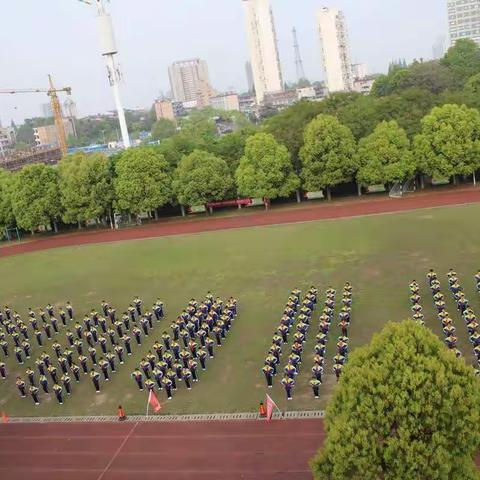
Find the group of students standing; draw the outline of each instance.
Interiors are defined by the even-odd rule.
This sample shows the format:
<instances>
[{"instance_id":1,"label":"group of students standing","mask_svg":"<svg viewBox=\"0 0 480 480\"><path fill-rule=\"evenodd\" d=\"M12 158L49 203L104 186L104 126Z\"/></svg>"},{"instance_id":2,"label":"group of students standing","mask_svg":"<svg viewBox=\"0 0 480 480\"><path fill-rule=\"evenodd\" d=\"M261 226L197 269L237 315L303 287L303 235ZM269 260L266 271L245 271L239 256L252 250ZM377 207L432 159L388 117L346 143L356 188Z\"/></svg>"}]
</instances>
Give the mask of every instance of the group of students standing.
<instances>
[{"instance_id":1,"label":"group of students standing","mask_svg":"<svg viewBox=\"0 0 480 480\"><path fill-rule=\"evenodd\" d=\"M18 364L23 364L24 360L18 349L19 331L27 342L32 330L39 347L45 347L47 342L52 341L52 356L45 349L34 362L36 371L29 365L25 373L27 381L17 376L16 384L22 399L29 394L37 406L40 402L40 391L46 394L54 393L60 406L64 401L64 395L72 395L72 375L76 383L80 382L83 373L90 378L96 392L99 393L101 379L106 382L110 380L110 375L116 372L119 364L123 364L125 355L132 355L132 343L130 335L134 336L137 345L142 345L142 337L147 337L154 326L154 317L157 322L164 317L164 304L159 299L153 304L152 311L142 312L143 301L137 295L121 318L117 318L116 310L103 300L101 305L103 316L93 309L90 314L84 316L82 323L75 320L73 306L68 301L65 308L60 307L56 313L51 303L37 313L30 308L28 314L29 329L21 319L20 315L7 307L0 314L1 329L0 334L2 341L0 345L5 356L9 356L9 346L5 338L4 328L16 346L14 350ZM3 360L0 364L0 378L7 378L7 369ZM66 343L61 337L61 329L66 329L65 335ZM26 351L25 358L30 359L30 351Z\"/></svg>"},{"instance_id":2,"label":"group of students standing","mask_svg":"<svg viewBox=\"0 0 480 480\"><path fill-rule=\"evenodd\" d=\"M226 339L229 332L237 315L237 300L232 297L226 302L208 292L205 298L200 304L193 298L188 305L171 325L171 335L165 330L162 335L162 344L157 340L153 345L154 354L151 349L140 363L139 367L132 373L132 377L135 381L140 391L144 391L144 385L150 392L156 389L165 391L168 400L172 399L173 393L181 381L190 391L193 383L199 381L199 364L202 371L207 369L207 358L214 359L214 347L221 347Z\"/></svg>"},{"instance_id":3,"label":"group of students standing","mask_svg":"<svg viewBox=\"0 0 480 480\"><path fill-rule=\"evenodd\" d=\"M473 352L476 359L475 371L477 375L480 375L480 333L478 330L479 325L476 316L465 295L463 287L460 283L457 273L451 268L447 274L448 285L457 309L465 322L470 342L473 347ZM458 358L462 355L461 351L457 347L458 340L453 320L450 314L447 310L447 305L445 299L437 273L432 268L427 274L427 279L432 295L438 318L442 325L442 329L446 346L453 351ZM421 324L424 325L422 308L420 304L421 298L419 294L420 288L417 281L413 280L410 285L410 300L412 304L413 319L421 320ZM480 294L480 271L475 275L476 289Z\"/></svg>"},{"instance_id":4,"label":"group of students standing","mask_svg":"<svg viewBox=\"0 0 480 480\"><path fill-rule=\"evenodd\" d=\"M300 299L301 290L295 289L291 292L278 327L272 339L272 344L269 350L262 369L268 389L273 387L273 380L280 366L280 358L282 354L282 347L289 343L289 336L295 325L292 341L292 345L283 371L284 375L281 382L285 389L287 400L292 400L292 395L302 362L302 356L314 309L317 303L317 289L312 286L301 302ZM336 292L332 287L326 290L326 298L322 313L319 318L319 324L314 351L314 364L311 370L312 377L309 381L314 397L318 398L324 370L326 346L330 329L335 314ZM352 286L347 282L344 286L341 311L339 313L339 324L342 334L338 340L333 369L338 381L347 358L348 352L348 330L350 323L352 299ZM297 324L294 322L298 312Z\"/></svg>"},{"instance_id":5,"label":"group of students standing","mask_svg":"<svg viewBox=\"0 0 480 480\"><path fill-rule=\"evenodd\" d=\"M312 368L312 378L310 381L314 397L319 399L319 392L325 365L325 354L328 337L335 314L336 300L336 291L331 287L326 290L326 298L324 307L322 313L319 318L319 324L318 333L315 338L316 342L314 349L314 364ZM349 349L349 328L351 319L352 299L352 287L348 282L344 285L341 303L342 305L339 314L339 323L338 325L341 330L341 334L338 338L336 346L336 353L333 359L333 371L338 382L348 357Z\"/></svg>"}]
</instances>

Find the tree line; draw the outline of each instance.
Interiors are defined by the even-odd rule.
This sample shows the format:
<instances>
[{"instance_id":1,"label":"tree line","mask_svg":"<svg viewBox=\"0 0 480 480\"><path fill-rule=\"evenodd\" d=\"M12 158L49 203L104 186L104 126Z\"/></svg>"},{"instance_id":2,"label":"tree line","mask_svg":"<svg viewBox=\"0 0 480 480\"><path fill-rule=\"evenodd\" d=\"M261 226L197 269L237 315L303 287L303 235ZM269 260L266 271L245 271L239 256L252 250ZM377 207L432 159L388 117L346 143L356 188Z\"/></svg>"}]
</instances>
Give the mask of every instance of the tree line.
<instances>
[{"instance_id":1,"label":"tree line","mask_svg":"<svg viewBox=\"0 0 480 480\"><path fill-rule=\"evenodd\" d=\"M480 168L480 111L462 105L448 104L434 109L422 119L420 132L411 140L395 120L380 122L371 134L357 142L350 129L332 115L320 114L308 123L305 129L297 163L293 161L291 152L270 133L263 131L248 136L238 162L227 162L220 154L197 148L180 156L178 163L169 161L161 146L145 146L128 150L109 158L101 154L78 153L66 156L56 167L39 164L27 166L17 173L0 172L0 224L4 227L17 226L26 230L33 230L40 225L63 223L81 225L90 220L105 221L115 210L135 215L149 211L158 216L158 210L167 205L193 206L240 196L271 200L292 195L300 188L308 192L326 190L329 198L332 187L356 180L360 186L402 182L418 174L439 178L471 175Z\"/></svg>"},{"instance_id":2,"label":"tree line","mask_svg":"<svg viewBox=\"0 0 480 480\"><path fill-rule=\"evenodd\" d=\"M334 94L321 102L302 101L255 126L237 112L233 118L238 130L218 137L214 110L208 109L193 113L181 122L180 128L159 129L160 145L138 147L107 158L101 154L86 155L79 153L65 157L58 166L32 165L12 174L0 170L0 226L33 230L40 225L75 224L110 219L115 211L136 214L151 212L155 217L163 206L191 206L241 196L272 200L299 192L325 191L328 197L335 186L354 181L361 186L398 183L420 174L439 179L473 175L480 167L480 49L473 41L462 40L452 47L443 59L437 62L415 62L409 66L392 66L388 75L379 78L369 96L351 93Z\"/></svg>"}]
</instances>

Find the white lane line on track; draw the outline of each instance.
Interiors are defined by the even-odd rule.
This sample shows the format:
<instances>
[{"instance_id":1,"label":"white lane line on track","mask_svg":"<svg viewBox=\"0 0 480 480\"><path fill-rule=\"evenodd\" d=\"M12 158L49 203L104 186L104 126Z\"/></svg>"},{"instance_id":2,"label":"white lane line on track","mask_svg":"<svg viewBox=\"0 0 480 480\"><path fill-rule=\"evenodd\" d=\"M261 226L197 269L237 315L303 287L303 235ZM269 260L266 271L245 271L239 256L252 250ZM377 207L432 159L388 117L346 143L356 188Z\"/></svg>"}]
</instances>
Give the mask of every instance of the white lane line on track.
<instances>
[{"instance_id":1,"label":"white lane line on track","mask_svg":"<svg viewBox=\"0 0 480 480\"><path fill-rule=\"evenodd\" d=\"M115 460L118 456L128 440L138 425L138 421L132 428L124 439L123 441L115 453L112 457L109 462L105 468L99 476L97 480L101 480L107 472L110 467Z\"/></svg>"}]
</instances>

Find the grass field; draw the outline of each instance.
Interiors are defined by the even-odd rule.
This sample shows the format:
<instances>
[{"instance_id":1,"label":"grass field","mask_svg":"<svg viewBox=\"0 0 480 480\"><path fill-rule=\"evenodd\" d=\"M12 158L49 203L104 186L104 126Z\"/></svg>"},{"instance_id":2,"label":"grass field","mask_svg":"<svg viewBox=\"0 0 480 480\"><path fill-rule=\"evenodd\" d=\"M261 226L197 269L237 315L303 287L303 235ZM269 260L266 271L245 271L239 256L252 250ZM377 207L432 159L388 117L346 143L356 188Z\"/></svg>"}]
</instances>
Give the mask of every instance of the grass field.
<instances>
[{"instance_id":1,"label":"grass field","mask_svg":"<svg viewBox=\"0 0 480 480\"><path fill-rule=\"evenodd\" d=\"M446 289L445 273L451 265L456 268L474 308L480 313L479 298L474 291L473 275L480 266L480 223L480 204L403 213L282 226L245 229L166 238L60 249L0 259L0 303L12 305L26 321L28 306L62 305L70 299L80 320L93 306L100 310L101 299L107 299L120 313L138 293L149 307L158 296L166 303L167 319L163 321L166 329L191 297L202 298L208 289L223 297L235 296L239 301L239 315L227 341L194 388L189 392L182 387L173 399L164 406L163 413L233 412L255 410L265 394L265 383L260 369L290 290L295 287L305 290L314 283L319 289L319 301L323 302L323 291L330 285L340 290L347 279L354 287L354 302L350 333L352 348L365 343L385 322L405 319L410 313L408 284L415 277L419 282L428 326L440 334L440 326L434 315L432 300L425 283L425 272L432 267L439 272L458 331L460 347L471 361L471 351L465 327ZM141 350L134 348L134 354L103 389L101 395L95 395L90 380L85 378L62 406L42 394L40 407L34 407L30 398L20 399L13 380L17 372L23 374L27 364L20 370L14 361L9 360L10 379L0 382L0 410L5 410L11 415L83 415L114 414L120 402L128 413L141 413L145 410L146 392L139 392L130 374L157 336L152 334ZM334 388L335 380L331 369L335 340L340 333L337 325L332 329L327 352L327 374L319 400L314 401L308 383L316 325L315 320L309 334L302 371L298 378L293 401L287 403L290 410L324 408ZM271 394L282 409L288 406L278 379ZM32 363L40 351L33 349ZM164 327L157 327L158 338Z\"/></svg>"}]
</instances>

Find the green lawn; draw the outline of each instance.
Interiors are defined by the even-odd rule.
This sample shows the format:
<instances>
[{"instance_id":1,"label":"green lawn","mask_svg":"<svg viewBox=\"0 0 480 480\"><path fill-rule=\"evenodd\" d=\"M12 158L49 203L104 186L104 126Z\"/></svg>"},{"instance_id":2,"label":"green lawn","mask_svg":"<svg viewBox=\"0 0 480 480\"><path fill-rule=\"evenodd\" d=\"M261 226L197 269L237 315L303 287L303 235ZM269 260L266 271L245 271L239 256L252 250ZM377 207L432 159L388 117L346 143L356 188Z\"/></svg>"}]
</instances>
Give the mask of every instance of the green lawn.
<instances>
[{"instance_id":1,"label":"green lawn","mask_svg":"<svg viewBox=\"0 0 480 480\"><path fill-rule=\"evenodd\" d=\"M105 298L120 312L138 293L149 307L158 296L165 300L168 326L191 297L201 298L209 290L223 297L234 296L239 299L239 314L227 342L191 391L180 388L173 400L165 405L163 413L184 413L254 411L266 390L260 368L290 291L295 286L305 291L312 283L320 289L319 301L323 302L323 291L332 284L339 291L347 279L355 286L351 332L352 347L363 344L389 320L400 321L410 314L408 284L414 277L421 282L423 303L427 316L427 325L437 332L441 332L424 279L425 272L431 267L437 268L446 291L445 273L451 265L457 270L475 309L480 313L479 299L474 292L473 276L480 265L480 223L480 205L435 209L406 213L209 233L196 235L59 249L0 259L0 303L13 305L27 320L27 308L43 306L50 302L58 306L71 300L79 319L94 306L100 310L100 301ZM23 373L14 361L9 362L10 378L0 383L0 410L5 410L11 415L82 415L115 414L117 404L122 403L128 413L143 413L147 394L139 392L129 374L156 338L154 334L120 369L99 395L95 395L91 381L86 377L62 406L42 394L40 407L34 407L30 398L20 399L14 383L15 373ZM293 401L287 403L290 410L324 408L336 382L331 370L335 339L340 333L337 325L332 329L327 352L327 375L318 402L313 399L308 383L316 325L315 320L309 335L302 372L298 378ZM462 350L472 359L466 329L449 296L449 309L454 315ZM282 388L278 384L270 393L282 408L287 407ZM39 352L34 349L32 361Z\"/></svg>"}]
</instances>

